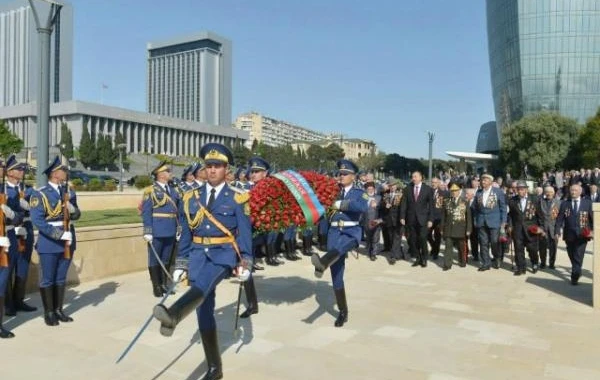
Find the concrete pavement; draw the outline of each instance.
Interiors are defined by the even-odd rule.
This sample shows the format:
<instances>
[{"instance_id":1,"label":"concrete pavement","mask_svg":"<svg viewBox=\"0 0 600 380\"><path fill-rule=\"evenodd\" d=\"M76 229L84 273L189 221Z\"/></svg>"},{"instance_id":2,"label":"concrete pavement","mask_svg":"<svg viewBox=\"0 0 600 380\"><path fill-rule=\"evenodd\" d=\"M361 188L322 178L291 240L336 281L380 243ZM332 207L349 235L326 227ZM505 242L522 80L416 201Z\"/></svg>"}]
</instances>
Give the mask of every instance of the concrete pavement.
<instances>
[{"instance_id":1,"label":"concrete pavement","mask_svg":"<svg viewBox=\"0 0 600 380\"><path fill-rule=\"evenodd\" d=\"M591 243L585 259L583 276L578 287L569 284L569 262L562 243L556 271L547 270L519 277L512 276L508 257L502 269L480 273L471 265L461 268L456 265L446 273L432 261L427 268L413 268L404 260L391 267L382 256L374 263L362 255L359 260L349 258L345 269L350 321L342 328L333 327L336 312L329 274L316 281L308 258L256 273L260 312L249 320L241 320L241 331L237 338L233 332L237 284L225 280L217 290L217 320L226 379L428 379L600 379L598 314L591 309ZM155 320L122 364L115 364L116 359L148 316L157 300L152 297L147 272L140 272L82 284L68 291L66 312L74 316L75 322L54 328L46 327L39 312L5 320L5 325L17 335L15 339L0 341L2 356L1 379L166 379L198 379L205 372L204 356L193 314L180 324L171 338L161 337ZM38 294L32 294L31 303L41 306Z\"/></svg>"}]
</instances>

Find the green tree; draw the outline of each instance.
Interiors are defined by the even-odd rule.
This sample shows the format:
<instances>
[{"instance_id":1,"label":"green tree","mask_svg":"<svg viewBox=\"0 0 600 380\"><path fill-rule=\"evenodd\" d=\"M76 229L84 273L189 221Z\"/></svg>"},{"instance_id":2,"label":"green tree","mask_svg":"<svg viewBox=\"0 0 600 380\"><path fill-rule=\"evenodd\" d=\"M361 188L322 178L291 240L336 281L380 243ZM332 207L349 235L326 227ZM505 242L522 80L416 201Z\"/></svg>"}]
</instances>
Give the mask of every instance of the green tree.
<instances>
[{"instance_id":1,"label":"green tree","mask_svg":"<svg viewBox=\"0 0 600 380\"><path fill-rule=\"evenodd\" d=\"M237 166L244 166L252 155L251 151L243 145L242 141L236 137L233 143L230 147L234 157L234 161Z\"/></svg>"},{"instance_id":2,"label":"green tree","mask_svg":"<svg viewBox=\"0 0 600 380\"><path fill-rule=\"evenodd\" d=\"M501 163L514 178L523 174L525 165L528 169L528 174L538 176L544 171L550 170L560 165L567 157L569 150L577 141L579 127L574 119L566 118L555 113L544 112L527 116L502 131L502 139L500 153Z\"/></svg>"},{"instance_id":3,"label":"green tree","mask_svg":"<svg viewBox=\"0 0 600 380\"><path fill-rule=\"evenodd\" d=\"M344 150L337 144L333 143L324 148L323 151L324 157L327 161L331 161L336 162L341 159L344 158L345 154Z\"/></svg>"},{"instance_id":4,"label":"green tree","mask_svg":"<svg viewBox=\"0 0 600 380\"><path fill-rule=\"evenodd\" d=\"M61 155L65 157L68 161L74 158L74 151L73 147L72 134L69 128L66 123L61 123L61 132L60 149Z\"/></svg>"},{"instance_id":5,"label":"green tree","mask_svg":"<svg viewBox=\"0 0 600 380\"><path fill-rule=\"evenodd\" d=\"M357 160L357 164L361 170L374 171L381 171L385 164L386 154L381 151L374 155L366 155L361 157Z\"/></svg>"},{"instance_id":6,"label":"green tree","mask_svg":"<svg viewBox=\"0 0 600 380\"><path fill-rule=\"evenodd\" d=\"M589 168L598 167L600 164L600 107L595 116L589 119L586 124L582 129L579 136L576 150L580 153L580 162L576 162L575 157L568 157L575 162L571 162L569 168L575 168L581 166Z\"/></svg>"},{"instance_id":7,"label":"green tree","mask_svg":"<svg viewBox=\"0 0 600 380\"><path fill-rule=\"evenodd\" d=\"M105 168L110 167L114 165L116 158L117 154L115 150L113 149L112 138L110 135L105 136L101 133L97 137L96 147L98 154L97 164Z\"/></svg>"},{"instance_id":8,"label":"green tree","mask_svg":"<svg viewBox=\"0 0 600 380\"><path fill-rule=\"evenodd\" d=\"M90 167L96 164L97 157L97 153L95 144L90 135L86 124L83 128L79 148L79 158L82 163L85 167Z\"/></svg>"},{"instance_id":9,"label":"green tree","mask_svg":"<svg viewBox=\"0 0 600 380\"><path fill-rule=\"evenodd\" d=\"M9 130L4 121L0 120L0 157L7 157L8 155L20 152L23 148L24 142L11 132Z\"/></svg>"}]
</instances>

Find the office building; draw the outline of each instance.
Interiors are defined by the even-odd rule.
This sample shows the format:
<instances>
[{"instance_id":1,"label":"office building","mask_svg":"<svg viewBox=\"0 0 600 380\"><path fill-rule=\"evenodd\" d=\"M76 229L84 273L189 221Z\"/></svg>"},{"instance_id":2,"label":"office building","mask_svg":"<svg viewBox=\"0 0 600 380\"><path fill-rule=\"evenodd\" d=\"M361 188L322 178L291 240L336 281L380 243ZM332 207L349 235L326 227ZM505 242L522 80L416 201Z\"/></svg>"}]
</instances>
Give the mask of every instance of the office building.
<instances>
[{"instance_id":1,"label":"office building","mask_svg":"<svg viewBox=\"0 0 600 380\"><path fill-rule=\"evenodd\" d=\"M151 42L147 44L147 109L149 113L204 123L212 125L231 126L232 78L232 47L230 41L211 32L201 32L196 34L182 38L177 38L161 42Z\"/></svg>"},{"instance_id":2,"label":"office building","mask_svg":"<svg viewBox=\"0 0 600 380\"><path fill-rule=\"evenodd\" d=\"M21 105L37 100L38 86L38 75L40 68L40 61L38 43L38 35L33 13L27 0L17 0L6 3L0 4L0 107ZM55 25L51 38L50 75L50 102L56 102L72 100L73 33L73 10L69 4L63 4ZM38 11L41 22L45 22L49 9L49 3L36 0L35 5Z\"/></svg>"},{"instance_id":3,"label":"office building","mask_svg":"<svg viewBox=\"0 0 600 380\"><path fill-rule=\"evenodd\" d=\"M376 144L370 140L355 138L345 138L344 136L337 134L330 134L323 139L310 141L306 140L299 140L291 141L290 144L294 150L300 150L306 153L306 152L311 145L316 145L324 148L334 143L341 147L344 150L345 158L356 161L362 157L376 155L378 150Z\"/></svg>"},{"instance_id":4,"label":"office building","mask_svg":"<svg viewBox=\"0 0 600 380\"><path fill-rule=\"evenodd\" d=\"M544 110L554 111L583 123L586 119L595 114L600 104L600 0L487 0L487 22L488 44L491 79L498 135L504 127L524 116Z\"/></svg>"}]
</instances>

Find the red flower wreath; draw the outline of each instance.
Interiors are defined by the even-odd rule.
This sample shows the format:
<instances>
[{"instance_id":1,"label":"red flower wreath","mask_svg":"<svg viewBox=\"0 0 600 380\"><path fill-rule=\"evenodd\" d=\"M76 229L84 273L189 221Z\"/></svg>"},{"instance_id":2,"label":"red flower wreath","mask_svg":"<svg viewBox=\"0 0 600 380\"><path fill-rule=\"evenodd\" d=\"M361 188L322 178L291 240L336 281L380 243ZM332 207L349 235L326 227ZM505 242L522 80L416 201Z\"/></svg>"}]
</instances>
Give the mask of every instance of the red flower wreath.
<instances>
[{"instance_id":1,"label":"red flower wreath","mask_svg":"<svg viewBox=\"0 0 600 380\"><path fill-rule=\"evenodd\" d=\"M250 217L255 232L260 233L275 231L282 231L291 226L295 226L302 228L306 226L306 220L299 204L283 182L274 177L268 177L258 182L250 192ZM299 174L303 176L315 193L321 204L327 209L333 204L339 193L339 187L334 179L328 177L315 172L305 171L300 171Z\"/></svg>"}]
</instances>

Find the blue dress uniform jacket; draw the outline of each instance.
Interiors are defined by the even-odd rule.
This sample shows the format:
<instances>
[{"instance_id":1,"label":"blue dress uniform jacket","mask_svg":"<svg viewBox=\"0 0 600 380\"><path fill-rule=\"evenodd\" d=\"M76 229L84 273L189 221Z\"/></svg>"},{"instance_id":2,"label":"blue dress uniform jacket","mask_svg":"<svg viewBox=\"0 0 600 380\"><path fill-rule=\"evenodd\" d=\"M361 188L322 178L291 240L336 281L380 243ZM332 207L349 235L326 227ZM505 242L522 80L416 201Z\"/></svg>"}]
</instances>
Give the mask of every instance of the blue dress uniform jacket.
<instances>
[{"instance_id":1,"label":"blue dress uniform jacket","mask_svg":"<svg viewBox=\"0 0 600 380\"><path fill-rule=\"evenodd\" d=\"M479 189L476 194L473 205L473 210L475 214L475 227L480 228L484 226L494 229L499 229L507 220L507 206L505 194L498 188L491 187L490 194L487 200L487 204L483 205L483 189Z\"/></svg>"},{"instance_id":2,"label":"blue dress uniform jacket","mask_svg":"<svg viewBox=\"0 0 600 380\"><path fill-rule=\"evenodd\" d=\"M14 227L20 225L22 222L24 215L19 206L19 197L18 188L7 185L5 188L3 185L3 190L6 189L7 202L6 205L12 209L15 215L12 219L5 216L6 235L10 242L10 246L7 251L8 255L8 267L4 268L0 267L0 295L4 295L7 285L18 258L17 241L14 229Z\"/></svg>"},{"instance_id":3,"label":"blue dress uniform jacket","mask_svg":"<svg viewBox=\"0 0 600 380\"><path fill-rule=\"evenodd\" d=\"M231 243L217 243L211 242L210 238L223 238L227 235L216 226L202 211L207 202L206 185L187 193L186 193L180 207L180 219L182 230L177 261L177 267L185 267L185 262L189 263L190 270L189 277L193 283L200 273L193 273L192 261L208 259L214 264L224 266L233 269L238 264L238 257ZM209 209L210 214L228 230L232 233L238 246L243 260L252 261L252 236L250 219L246 213L249 194L240 192L225 184Z\"/></svg>"},{"instance_id":4,"label":"blue dress uniform jacket","mask_svg":"<svg viewBox=\"0 0 600 380\"><path fill-rule=\"evenodd\" d=\"M30 199L30 212L33 225L39 230L38 239L36 243L36 249L40 254L47 253L56 253L64 251L64 241L60 239L64 231L62 224L63 218L62 200L60 193L50 185L46 185L37 191L34 190ZM80 215L76 194L71 188L69 191L69 201L75 208L75 212L70 215L71 221L79 219ZM72 239L71 246L71 251L74 252L76 248L76 238L74 225L71 224Z\"/></svg>"},{"instance_id":5,"label":"blue dress uniform jacket","mask_svg":"<svg viewBox=\"0 0 600 380\"><path fill-rule=\"evenodd\" d=\"M164 237L176 237L178 223L177 219L178 211L178 206L180 199L177 191L169 186L169 191L170 195L167 195L161 185L156 183L144 189L144 194L142 204L143 233L152 235L159 238Z\"/></svg>"}]
</instances>

